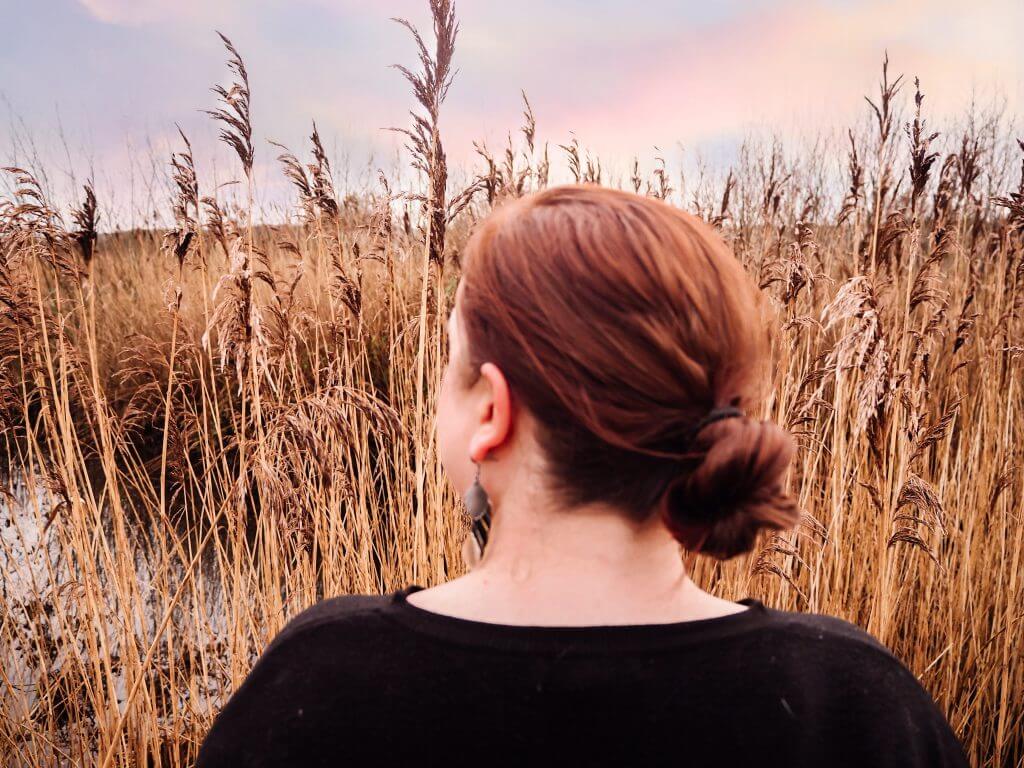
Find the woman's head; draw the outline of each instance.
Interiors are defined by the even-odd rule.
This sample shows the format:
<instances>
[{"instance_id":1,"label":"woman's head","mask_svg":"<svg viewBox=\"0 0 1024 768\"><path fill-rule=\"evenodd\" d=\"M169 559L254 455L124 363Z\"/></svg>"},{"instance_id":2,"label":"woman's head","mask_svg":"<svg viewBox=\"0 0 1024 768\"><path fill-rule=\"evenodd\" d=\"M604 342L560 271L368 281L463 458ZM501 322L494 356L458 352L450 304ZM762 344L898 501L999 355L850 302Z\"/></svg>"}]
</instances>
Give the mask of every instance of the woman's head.
<instances>
[{"instance_id":1,"label":"woman's head","mask_svg":"<svg viewBox=\"0 0 1024 768\"><path fill-rule=\"evenodd\" d=\"M724 559L751 549L759 528L786 529L796 522L798 510L781 486L793 449L791 436L776 425L746 417L716 418L694 434L694 430L713 410L732 406L748 413L758 405L769 343L758 291L724 242L704 222L659 200L591 185L554 187L502 205L477 227L463 254L463 273L449 327L450 358L439 399L438 434L442 463L460 489L471 483L473 463L511 438L513 423L527 423L541 462L546 487L563 506L602 502L639 521L657 513L686 548ZM503 414L504 424L491 421L494 409Z\"/></svg>"}]
</instances>

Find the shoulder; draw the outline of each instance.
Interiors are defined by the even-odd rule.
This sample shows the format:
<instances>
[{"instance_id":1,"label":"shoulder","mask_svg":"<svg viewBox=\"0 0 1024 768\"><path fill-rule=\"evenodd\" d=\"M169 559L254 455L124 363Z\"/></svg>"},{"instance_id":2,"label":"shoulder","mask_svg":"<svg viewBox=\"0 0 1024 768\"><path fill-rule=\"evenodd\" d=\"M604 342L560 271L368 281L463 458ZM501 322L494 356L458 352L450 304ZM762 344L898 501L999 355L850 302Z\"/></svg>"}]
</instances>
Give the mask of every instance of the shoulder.
<instances>
[{"instance_id":1,"label":"shoulder","mask_svg":"<svg viewBox=\"0 0 1024 768\"><path fill-rule=\"evenodd\" d=\"M856 648L894 660L896 659L891 650L874 636L855 623L835 616L819 613L808 613L769 608L765 607L765 611L770 619L769 626L773 632L783 635L802 643Z\"/></svg>"},{"instance_id":2,"label":"shoulder","mask_svg":"<svg viewBox=\"0 0 1024 768\"><path fill-rule=\"evenodd\" d=\"M358 660L367 658L377 647L393 645L392 637L385 632L390 627L383 615L389 597L384 595L353 594L324 599L302 610L291 618L270 640L258 655L239 691L258 688L262 681L272 681L274 685L283 686L289 681L308 683L307 678L317 679L325 675L347 674L359 668Z\"/></svg>"},{"instance_id":3,"label":"shoulder","mask_svg":"<svg viewBox=\"0 0 1024 768\"><path fill-rule=\"evenodd\" d=\"M855 623L824 614L795 612L766 608L767 618L758 641L761 646L759 657L771 671L773 690L786 689L798 703L789 702L794 713L819 719L832 747L842 743L851 755L862 749L901 756L901 765L966 766L961 746L939 706L912 671L886 645Z\"/></svg>"},{"instance_id":4,"label":"shoulder","mask_svg":"<svg viewBox=\"0 0 1024 768\"><path fill-rule=\"evenodd\" d=\"M806 700L823 707L842 704L845 708L866 712L878 711L879 705L904 707L910 710L932 713L935 704L914 673L880 640L857 624L834 616L766 608L766 619L761 630L749 640L756 645L757 657L762 661L767 678L792 689L799 689Z\"/></svg>"},{"instance_id":5,"label":"shoulder","mask_svg":"<svg viewBox=\"0 0 1024 768\"><path fill-rule=\"evenodd\" d=\"M305 764L298 756L325 734L336 733L336 717L342 712L350 721L357 713L347 708L345 703L369 697L373 683L364 672L373 654L386 652L390 644L381 631L383 610L389 596L357 594L328 598L308 607L290 619L265 648L244 680L219 712L200 749L197 767Z\"/></svg>"},{"instance_id":6,"label":"shoulder","mask_svg":"<svg viewBox=\"0 0 1024 768\"><path fill-rule=\"evenodd\" d=\"M323 599L301 611L289 620L268 645L264 653L268 653L325 627L357 627L361 624L372 623L381 615L389 600L390 595L350 594Z\"/></svg>"},{"instance_id":7,"label":"shoulder","mask_svg":"<svg viewBox=\"0 0 1024 768\"><path fill-rule=\"evenodd\" d=\"M839 617L818 613L807 613L766 608L767 618L759 641L776 657L797 667L806 680L813 682L826 681L833 690L844 681L848 681L846 696L858 693L876 696L888 690L894 695L905 693L916 695L920 686L916 677L902 662L889 647L859 625Z\"/></svg>"}]
</instances>

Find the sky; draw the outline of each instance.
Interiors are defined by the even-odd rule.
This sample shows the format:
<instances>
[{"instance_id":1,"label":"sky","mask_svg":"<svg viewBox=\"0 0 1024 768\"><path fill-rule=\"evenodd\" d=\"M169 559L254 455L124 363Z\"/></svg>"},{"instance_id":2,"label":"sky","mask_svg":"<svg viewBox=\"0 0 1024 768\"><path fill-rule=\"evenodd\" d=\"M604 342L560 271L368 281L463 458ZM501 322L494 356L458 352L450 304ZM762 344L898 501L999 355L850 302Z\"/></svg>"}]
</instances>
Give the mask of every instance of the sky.
<instances>
[{"instance_id":1,"label":"sky","mask_svg":"<svg viewBox=\"0 0 1024 768\"><path fill-rule=\"evenodd\" d=\"M1024 0L631 0L462 0L455 3L460 22L455 61L458 72L442 112L441 125L450 164L466 172L474 166L474 140L498 151L522 123L521 89L526 91L536 115L539 141L550 141L556 162L564 156L555 147L575 137L612 169L626 170L635 154L648 169L659 152L673 163L686 152L727 164L744 136L762 131L790 135L844 127L868 117L863 95L876 93L883 52L888 51L891 71L921 78L926 110L937 130L971 102L1000 101L1013 116L1024 106ZM310 125L314 118L338 168L341 186L366 184L377 168L400 165L401 138L384 128L409 126L413 102L407 85L393 64L416 65L415 50L408 32L390 19L400 15L430 33L427 0L0 0L5 35L0 50L0 163L42 164L55 194L91 175L109 208L143 207L155 184L165 184L167 156L180 147L176 123L192 138L202 179L237 179L238 166L216 140L217 129L200 110L217 106L210 85L228 82L224 51L215 29L231 38L246 62L251 81L257 180L265 195L283 187L270 138L306 155Z\"/></svg>"}]
</instances>

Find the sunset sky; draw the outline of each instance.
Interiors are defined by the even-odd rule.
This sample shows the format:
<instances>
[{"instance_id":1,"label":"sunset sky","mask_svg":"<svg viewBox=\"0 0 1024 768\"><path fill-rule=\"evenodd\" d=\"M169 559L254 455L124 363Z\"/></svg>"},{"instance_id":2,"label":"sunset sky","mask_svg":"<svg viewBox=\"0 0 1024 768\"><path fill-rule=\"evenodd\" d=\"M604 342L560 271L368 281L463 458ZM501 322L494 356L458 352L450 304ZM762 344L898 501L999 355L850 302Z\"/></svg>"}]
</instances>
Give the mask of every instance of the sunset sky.
<instances>
[{"instance_id":1,"label":"sunset sky","mask_svg":"<svg viewBox=\"0 0 1024 768\"><path fill-rule=\"evenodd\" d=\"M537 115L539 140L565 144L573 133L612 167L625 168L635 153L649 166L658 145L673 163L683 151L728 160L743 135L761 130L790 134L844 126L866 116L863 95L875 92L883 50L888 50L893 71L920 78L935 128L975 99L981 104L1004 98L1009 113L1019 115L1024 101L1022 0L913 0L739 1L464 0L456 3L461 25L456 57L459 71L441 119L451 164L466 168L473 160L472 140L484 140L495 149L521 124L520 89L525 89ZM247 63L252 85L258 173L278 184L271 138L304 153L310 121L315 118L330 150L350 166L353 180L368 166L392 166L399 138L381 128L408 125L412 98L393 62L414 66L416 53L408 33L388 18L402 15L429 33L425 0L2 0L5 35L0 51L0 163L25 162L32 144L56 188L75 175L95 174L98 189L123 204L177 145L174 123L180 124L196 145L201 175L215 164L224 180L236 173L228 154L216 148L216 128L198 110L216 106L209 86L226 80L225 54L214 29L231 37Z\"/></svg>"}]
</instances>

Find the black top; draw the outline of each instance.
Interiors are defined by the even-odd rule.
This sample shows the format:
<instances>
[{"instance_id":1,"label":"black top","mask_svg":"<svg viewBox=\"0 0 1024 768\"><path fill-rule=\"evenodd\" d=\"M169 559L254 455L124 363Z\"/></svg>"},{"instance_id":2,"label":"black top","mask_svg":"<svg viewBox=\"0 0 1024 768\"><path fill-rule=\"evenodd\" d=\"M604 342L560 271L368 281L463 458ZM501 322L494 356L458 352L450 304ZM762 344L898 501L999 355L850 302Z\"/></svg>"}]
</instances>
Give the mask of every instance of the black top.
<instances>
[{"instance_id":1,"label":"black top","mask_svg":"<svg viewBox=\"0 0 1024 768\"><path fill-rule=\"evenodd\" d=\"M749 609L727 616L666 624L566 627L504 625L445 616L410 604L405 596L424 587L414 584L386 596L352 595L324 600L298 615L275 637L215 721L200 750L198 768L257 766L455 765L672 766L734 765L767 766L967 766L963 750L941 712L914 676L878 641L851 623L828 616L772 610L753 598L738 601Z\"/></svg>"}]
</instances>

